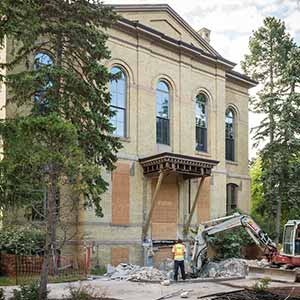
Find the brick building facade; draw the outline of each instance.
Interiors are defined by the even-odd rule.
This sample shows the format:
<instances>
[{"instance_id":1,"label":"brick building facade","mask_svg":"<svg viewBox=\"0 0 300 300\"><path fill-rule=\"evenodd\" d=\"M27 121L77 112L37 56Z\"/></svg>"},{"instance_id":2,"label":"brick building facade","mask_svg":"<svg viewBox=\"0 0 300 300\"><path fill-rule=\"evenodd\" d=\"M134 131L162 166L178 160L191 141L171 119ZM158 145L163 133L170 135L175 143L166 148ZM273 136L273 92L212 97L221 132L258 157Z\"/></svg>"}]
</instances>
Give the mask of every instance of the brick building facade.
<instances>
[{"instance_id":1,"label":"brick building facade","mask_svg":"<svg viewBox=\"0 0 300 300\"><path fill-rule=\"evenodd\" d=\"M79 231L78 239L73 241L73 245L80 244L83 240L93 245L93 259L100 258L100 263L104 264L109 263L116 264L120 262L144 263L143 239L150 239L155 243L154 262L156 263L170 255L168 243L183 235L184 229L190 221L191 226L199 222L224 215L237 207L246 212L250 206L250 179L248 173L248 89L257 84L246 76L232 70L235 64L225 59L209 45L209 30L204 28L197 32L193 29L168 5L116 5L115 10L122 16L109 32L108 45L111 51L111 58L107 63L108 68L123 75L119 80L111 83L112 108L118 112L112 121L116 128L115 134L120 136L124 147L119 153L116 171L103 174L109 184L109 190L104 194L102 203L104 218L96 217L93 210L79 210L77 226ZM5 92L2 87L0 98L5 102Z\"/></svg>"}]
</instances>

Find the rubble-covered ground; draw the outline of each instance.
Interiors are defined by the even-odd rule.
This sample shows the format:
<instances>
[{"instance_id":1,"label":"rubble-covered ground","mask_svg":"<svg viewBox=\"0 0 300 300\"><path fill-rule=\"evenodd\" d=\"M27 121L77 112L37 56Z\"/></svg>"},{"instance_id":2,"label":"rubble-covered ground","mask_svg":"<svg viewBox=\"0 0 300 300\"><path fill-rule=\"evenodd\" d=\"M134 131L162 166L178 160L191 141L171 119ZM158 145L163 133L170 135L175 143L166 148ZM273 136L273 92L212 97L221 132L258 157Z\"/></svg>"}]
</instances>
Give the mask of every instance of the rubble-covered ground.
<instances>
[{"instance_id":1,"label":"rubble-covered ground","mask_svg":"<svg viewBox=\"0 0 300 300\"><path fill-rule=\"evenodd\" d=\"M200 273L200 277L208 278L218 278L239 277L243 277L247 275L248 271L248 267L245 261L241 259L238 259L233 258L225 260L224 260L220 262L210 262L205 265L202 269Z\"/></svg>"},{"instance_id":2,"label":"rubble-covered ground","mask_svg":"<svg viewBox=\"0 0 300 300\"><path fill-rule=\"evenodd\" d=\"M168 278L168 275L166 271L161 271L153 267L141 267L136 265L130 264L121 263L116 267L115 268L111 266L108 267L106 276L111 277L109 278L113 280L115 279L133 281L162 281Z\"/></svg>"},{"instance_id":3,"label":"rubble-covered ground","mask_svg":"<svg viewBox=\"0 0 300 300\"><path fill-rule=\"evenodd\" d=\"M160 265L160 270L156 268L152 267L143 267L131 264L120 263L117 267L108 266L106 275L111 279L134 281L161 281L173 278L173 261L168 260ZM247 271L248 267L244 260L240 259L230 259L219 262L210 262L204 266L200 274L200 277L205 278L218 278L239 277L243 277L247 275Z\"/></svg>"}]
</instances>

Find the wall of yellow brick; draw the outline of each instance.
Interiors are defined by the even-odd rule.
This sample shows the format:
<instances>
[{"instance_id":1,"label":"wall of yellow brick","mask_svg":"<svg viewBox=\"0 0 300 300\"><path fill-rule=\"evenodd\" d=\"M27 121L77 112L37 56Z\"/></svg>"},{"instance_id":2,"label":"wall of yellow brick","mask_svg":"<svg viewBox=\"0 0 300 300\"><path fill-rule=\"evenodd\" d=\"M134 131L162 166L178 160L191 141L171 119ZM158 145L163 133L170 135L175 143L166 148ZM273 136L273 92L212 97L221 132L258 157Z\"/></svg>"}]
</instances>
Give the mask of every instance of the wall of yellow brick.
<instances>
[{"instance_id":1,"label":"wall of yellow brick","mask_svg":"<svg viewBox=\"0 0 300 300\"><path fill-rule=\"evenodd\" d=\"M171 97L171 146L163 148L168 151L205 158L218 160L219 164L215 168L210 181L209 212L210 217L216 217L224 215L226 208L226 184L235 183L239 186L238 197L238 205L245 211L249 210L249 197L250 183L248 173L248 101L247 88L225 77L225 70L214 65L205 64L197 58L178 53L170 48L163 47L159 42L155 42L145 38L141 35L136 36L116 29L110 29L108 45L112 53L112 59L106 62L108 67L119 65L123 67L126 72L128 80L128 108L127 112L128 128L128 135L123 141L124 148L119 152L120 162L130 165L130 209L128 225L112 225L112 185L102 197L102 203L104 218L96 217L93 209L81 210L79 216L79 237L98 243L103 253L103 261L110 262L111 258L111 247L129 247L129 261L140 261L142 257L141 243L142 225L151 203L151 181L144 178L138 159L162 151L156 145L156 82L161 78L165 80L170 84ZM209 98L208 133L208 153L195 152L195 105L194 98L200 90L206 92ZM233 163L225 162L225 108L233 104L237 111L237 161ZM178 176L178 217L177 236L182 235L182 227L188 215L188 182ZM163 22L150 22L154 15L145 14L144 20L145 24L151 25L160 30L164 29ZM191 187L191 200L193 201L197 186L197 180L192 180ZM190 42L194 39L184 30L181 34L182 40ZM110 183L113 175L109 172L103 171L104 178ZM5 92L2 86L0 93L0 101L5 101ZM178 24L173 20L166 18L167 22L175 28ZM157 13L156 19L164 19L163 14ZM196 213L191 223L196 224L198 221ZM166 33L173 35L169 27Z\"/></svg>"}]
</instances>

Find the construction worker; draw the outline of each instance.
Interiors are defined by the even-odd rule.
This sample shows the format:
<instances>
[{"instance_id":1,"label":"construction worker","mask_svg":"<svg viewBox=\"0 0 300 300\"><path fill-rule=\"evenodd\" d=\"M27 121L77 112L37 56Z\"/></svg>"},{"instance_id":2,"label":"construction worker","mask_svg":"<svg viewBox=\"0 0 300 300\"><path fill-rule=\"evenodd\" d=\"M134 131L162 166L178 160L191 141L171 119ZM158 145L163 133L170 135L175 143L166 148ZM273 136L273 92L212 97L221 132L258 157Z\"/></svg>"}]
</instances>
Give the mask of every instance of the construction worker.
<instances>
[{"instance_id":1,"label":"construction worker","mask_svg":"<svg viewBox=\"0 0 300 300\"><path fill-rule=\"evenodd\" d=\"M177 281L178 279L178 270L180 266L180 268L183 281L184 280L186 279L184 267L184 261L186 250L186 249L181 239L178 239L176 243L173 247L172 250L174 262L174 280Z\"/></svg>"}]
</instances>

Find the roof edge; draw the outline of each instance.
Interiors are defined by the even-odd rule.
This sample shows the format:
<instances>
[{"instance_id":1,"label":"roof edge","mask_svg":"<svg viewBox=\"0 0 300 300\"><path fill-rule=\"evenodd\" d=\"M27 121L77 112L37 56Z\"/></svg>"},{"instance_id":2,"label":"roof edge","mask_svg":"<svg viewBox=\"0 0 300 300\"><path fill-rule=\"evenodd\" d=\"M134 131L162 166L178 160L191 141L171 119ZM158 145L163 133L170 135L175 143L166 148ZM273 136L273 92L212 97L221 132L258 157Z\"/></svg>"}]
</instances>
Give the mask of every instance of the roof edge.
<instances>
[{"instance_id":1,"label":"roof edge","mask_svg":"<svg viewBox=\"0 0 300 300\"><path fill-rule=\"evenodd\" d=\"M209 52L221 58L222 56L206 41L199 35L197 31L188 24L170 5L161 3L163 4L108 4L108 5L113 7L117 12L128 11L160 11L164 10L169 12L191 35Z\"/></svg>"},{"instance_id":2,"label":"roof edge","mask_svg":"<svg viewBox=\"0 0 300 300\"><path fill-rule=\"evenodd\" d=\"M214 55L206 52L202 49L179 40L174 39L157 30L147 26L141 23L132 21L127 19L123 17L122 17L120 18L119 19L119 23L122 23L126 25L130 25L131 26L147 32L150 34L155 35L160 38L177 46L186 48L188 50L197 52L205 58L205 57L208 59L213 60L217 63L219 63L228 67L231 69L236 66L236 63L232 62L228 60L223 57Z\"/></svg>"},{"instance_id":3,"label":"roof edge","mask_svg":"<svg viewBox=\"0 0 300 300\"><path fill-rule=\"evenodd\" d=\"M243 82L247 84L251 87L254 87L258 85L260 83L252 79L248 76L239 72L232 70L228 70L230 71L226 71L226 77L233 79L235 79Z\"/></svg>"}]
</instances>

